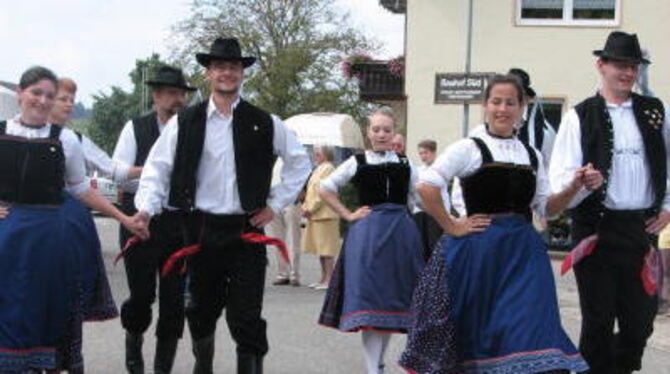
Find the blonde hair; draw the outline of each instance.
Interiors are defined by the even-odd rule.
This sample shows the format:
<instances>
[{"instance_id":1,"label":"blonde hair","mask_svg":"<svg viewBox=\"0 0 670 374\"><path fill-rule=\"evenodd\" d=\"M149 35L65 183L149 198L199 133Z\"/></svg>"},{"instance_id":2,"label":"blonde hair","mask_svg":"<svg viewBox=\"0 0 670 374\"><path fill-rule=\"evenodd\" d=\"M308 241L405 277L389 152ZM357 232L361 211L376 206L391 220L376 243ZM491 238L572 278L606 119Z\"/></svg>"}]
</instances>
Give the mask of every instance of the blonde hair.
<instances>
[{"instance_id":1,"label":"blonde hair","mask_svg":"<svg viewBox=\"0 0 670 374\"><path fill-rule=\"evenodd\" d=\"M62 90L68 92L72 94L76 94L77 88L77 86L74 80L70 78L65 77L58 79L58 90Z\"/></svg>"}]
</instances>

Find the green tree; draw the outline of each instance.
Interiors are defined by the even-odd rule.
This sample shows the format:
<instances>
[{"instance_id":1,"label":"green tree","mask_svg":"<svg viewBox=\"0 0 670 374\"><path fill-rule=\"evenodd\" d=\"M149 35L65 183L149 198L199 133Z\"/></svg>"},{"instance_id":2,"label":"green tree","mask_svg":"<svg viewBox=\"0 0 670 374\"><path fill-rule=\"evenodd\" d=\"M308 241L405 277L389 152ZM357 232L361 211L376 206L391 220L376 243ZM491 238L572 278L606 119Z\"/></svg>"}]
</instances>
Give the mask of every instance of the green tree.
<instances>
[{"instance_id":1,"label":"green tree","mask_svg":"<svg viewBox=\"0 0 670 374\"><path fill-rule=\"evenodd\" d=\"M325 111L348 113L360 119L367 105L359 101L355 83L344 79L340 71L340 64L344 57L358 51L374 51L378 48L359 31L349 25L348 15L338 11L331 0L193 0L191 4L191 15L174 26L174 58L195 73L203 71L194 60L194 51L208 51L213 40L218 37L234 37L239 38L244 54L257 56L257 63L248 71L244 86L244 96L259 106L284 118L299 113Z\"/></svg>"},{"instance_id":2,"label":"green tree","mask_svg":"<svg viewBox=\"0 0 670 374\"><path fill-rule=\"evenodd\" d=\"M127 121L151 109L151 94L144 81L152 77L158 67L166 63L160 59L159 54L154 54L147 58L136 60L135 67L129 74L133 87L130 93L117 86L112 86L109 93L99 93L94 95L90 121L84 130L92 140L108 153L112 152L122 128Z\"/></svg>"}]
</instances>

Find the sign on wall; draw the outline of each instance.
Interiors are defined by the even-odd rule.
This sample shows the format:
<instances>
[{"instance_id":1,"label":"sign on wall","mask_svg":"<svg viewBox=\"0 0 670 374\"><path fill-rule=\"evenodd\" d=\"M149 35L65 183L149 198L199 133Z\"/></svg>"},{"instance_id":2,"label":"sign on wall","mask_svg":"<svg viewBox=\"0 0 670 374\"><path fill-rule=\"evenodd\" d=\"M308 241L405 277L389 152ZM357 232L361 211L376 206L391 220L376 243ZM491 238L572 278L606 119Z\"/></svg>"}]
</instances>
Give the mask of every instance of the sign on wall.
<instances>
[{"instance_id":1,"label":"sign on wall","mask_svg":"<svg viewBox=\"0 0 670 374\"><path fill-rule=\"evenodd\" d=\"M435 104L459 104L475 102L479 102L483 100L484 91L489 79L494 73L441 73L436 74L435 87Z\"/></svg>"}]
</instances>

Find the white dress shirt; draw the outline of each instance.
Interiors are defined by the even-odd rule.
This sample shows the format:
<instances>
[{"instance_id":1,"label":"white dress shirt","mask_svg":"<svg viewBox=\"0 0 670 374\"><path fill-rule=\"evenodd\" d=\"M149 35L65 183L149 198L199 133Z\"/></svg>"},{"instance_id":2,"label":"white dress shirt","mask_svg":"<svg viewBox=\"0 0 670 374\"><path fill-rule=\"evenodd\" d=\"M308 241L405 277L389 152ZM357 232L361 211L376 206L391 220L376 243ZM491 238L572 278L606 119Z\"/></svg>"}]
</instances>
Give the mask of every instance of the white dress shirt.
<instances>
[{"instance_id":1,"label":"white dress shirt","mask_svg":"<svg viewBox=\"0 0 670 374\"><path fill-rule=\"evenodd\" d=\"M122 130L116 144L112 159L116 162L127 165L134 165L137 152L137 143L134 132L133 120L127 121ZM136 193L139 185L139 179L130 179L120 185L124 192L131 193ZM159 134L163 131L167 124L162 122L157 118Z\"/></svg>"},{"instance_id":2,"label":"white dress shirt","mask_svg":"<svg viewBox=\"0 0 670 374\"><path fill-rule=\"evenodd\" d=\"M339 189L351 180L356 173L358 166L355 154L341 164L325 179L321 181L320 188L337 194ZM389 162L393 162L398 163L400 160L395 152L391 151L387 151L382 153L375 152L367 150L365 153L367 163L373 165ZM417 200L415 186L418 181L418 173L415 167L409 161L410 171L410 178L408 192L408 206L413 208Z\"/></svg>"},{"instance_id":3,"label":"white dress shirt","mask_svg":"<svg viewBox=\"0 0 670 374\"><path fill-rule=\"evenodd\" d=\"M632 101L630 100L618 105L607 103L607 109L611 117L614 135L614 141L611 170L604 204L607 209L618 210L645 209L651 207L654 201L654 192L650 177L649 164L647 160L643 140L637 125L632 106ZM571 109L564 117L558 132L555 143L549 173L552 191L557 192L565 188L572 180L577 169L583 166L583 157L581 145L581 128L579 118L575 110ZM591 191L582 189L569 204L569 208L575 207L590 195ZM666 114L663 132L666 147L668 147L670 138L670 123ZM666 193L662 208L670 211L670 188Z\"/></svg>"},{"instance_id":4,"label":"white dress shirt","mask_svg":"<svg viewBox=\"0 0 670 374\"><path fill-rule=\"evenodd\" d=\"M481 152L472 139L461 139L448 147L437 159L427 172L421 175L420 182L426 183L441 188L448 184L454 177L463 178L471 175L482 166L482 157ZM516 137L504 139L493 137L486 132L477 134L478 138L482 139L489 149L494 161L524 165L531 165L527 149ZM549 182L541 155L537 150L533 149L538 159L538 166L536 174L536 190L530 206L538 216L545 217L547 201L550 194Z\"/></svg>"},{"instance_id":5,"label":"white dress shirt","mask_svg":"<svg viewBox=\"0 0 670 374\"><path fill-rule=\"evenodd\" d=\"M92 176L95 171L101 176L112 180L117 183L122 183L128 180L128 173L130 168L129 164L125 164L119 161L112 160L106 152L101 149L92 141L87 137L82 134L81 144L85 160L86 172L88 176Z\"/></svg>"},{"instance_id":6,"label":"white dress shirt","mask_svg":"<svg viewBox=\"0 0 670 374\"><path fill-rule=\"evenodd\" d=\"M63 128L59 136L65 157L65 172L64 176L65 184L65 190L74 196L79 197L86 193L90 187L90 181L86 178L84 158L82 148L75 133L67 128ZM52 124L48 124L42 127L36 128L22 125L19 120L20 116L17 116L7 121L6 132L9 135L19 136L31 139L44 138L48 138L49 136Z\"/></svg>"},{"instance_id":7,"label":"white dress shirt","mask_svg":"<svg viewBox=\"0 0 670 374\"><path fill-rule=\"evenodd\" d=\"M243 214L238 190L232 127L233 115L225 116L218 111L210 97L207 109L207 118L203 150L198 169L195 202L195 208L213 214ZM155 215L168 205L170 182L178 136L178 116L174 115L170 120L151 150L144 166L135 201L136 209ZM300 192L311 169L310 161L303 146L299 143L295 134L277 116L272 116L274 130L273 145L274 153L284 161L281 171L281 183L271 187L267 205L276 213L295 200ZM233 110L239 102L239 98L233 105Z\"/></svg>"}]
</instances>

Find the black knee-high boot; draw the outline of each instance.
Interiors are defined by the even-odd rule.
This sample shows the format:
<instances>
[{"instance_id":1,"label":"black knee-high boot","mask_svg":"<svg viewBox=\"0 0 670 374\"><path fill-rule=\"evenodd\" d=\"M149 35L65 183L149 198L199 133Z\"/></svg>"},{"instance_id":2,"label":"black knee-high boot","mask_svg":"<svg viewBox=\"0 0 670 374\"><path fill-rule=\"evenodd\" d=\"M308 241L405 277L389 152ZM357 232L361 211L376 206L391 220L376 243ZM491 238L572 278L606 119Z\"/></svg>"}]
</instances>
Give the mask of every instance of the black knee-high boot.
<instances>
[{"instance_id":1,"label":"black knee-high boot","mask_svg":"<svg viewBox=\"0 0 670 374\"><path fill-rule=\"evenodd\" d=\"M213 374L214 341L214 334L209 336L193 341L193 352L195 359L193 374Z\"/></svg>"},{"instance_id":2,"label":"black knee-high boot","mask_svg":"<svg viewBox=\"0 0 670 374\"><path fill-rule=\"evenodd\" d=\"M156 351L154 361L154 374L170 374L172 369L178 344L178 338L157 338Z\"/></svg>"},{"instance_id":3,"label":"black knee-high boot","mask_svg":"<svg viewBox=\"0 0 670 374\"><path fill-rule=\"evenodd\" d=\"M144 374L144 365L142 353L143 338L143 334L134 334L126 331L125 345L126 351L126 356L125 358L126 368L129 374Z\"/></svg>"}]
</instances>

